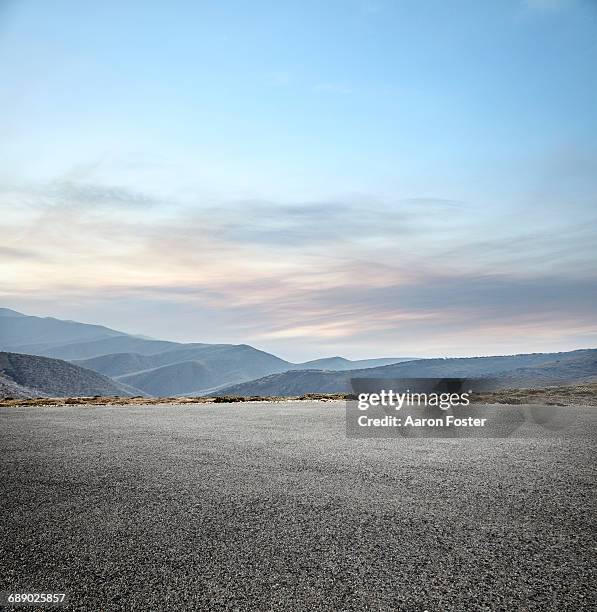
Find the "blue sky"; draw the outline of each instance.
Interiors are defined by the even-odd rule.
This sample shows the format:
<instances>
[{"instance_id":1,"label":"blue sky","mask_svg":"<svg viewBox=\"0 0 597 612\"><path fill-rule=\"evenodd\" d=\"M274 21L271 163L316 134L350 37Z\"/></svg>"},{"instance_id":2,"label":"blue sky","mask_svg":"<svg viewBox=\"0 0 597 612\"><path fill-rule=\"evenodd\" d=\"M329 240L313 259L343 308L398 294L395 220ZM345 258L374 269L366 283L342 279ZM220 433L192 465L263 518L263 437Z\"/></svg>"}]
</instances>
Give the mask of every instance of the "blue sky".
<instances>
[{"instance_id":1,"label":"blue sky","mask_svg":"<svg viewBox=\"0 0 597 612\"><path fill-rule=\"evenodd\" d=\"M466 354L561 349L595 345L595 234L597 183L597 7L591 0L260 2L21 2L4 2L0 11L0 123L0 205L7 238L0 261L7 282L0 293L4 305L29 312L89 320L141 333L182 340L248 342L298 360L337 352L346 356Z\"/></svg>"}]
</instances>

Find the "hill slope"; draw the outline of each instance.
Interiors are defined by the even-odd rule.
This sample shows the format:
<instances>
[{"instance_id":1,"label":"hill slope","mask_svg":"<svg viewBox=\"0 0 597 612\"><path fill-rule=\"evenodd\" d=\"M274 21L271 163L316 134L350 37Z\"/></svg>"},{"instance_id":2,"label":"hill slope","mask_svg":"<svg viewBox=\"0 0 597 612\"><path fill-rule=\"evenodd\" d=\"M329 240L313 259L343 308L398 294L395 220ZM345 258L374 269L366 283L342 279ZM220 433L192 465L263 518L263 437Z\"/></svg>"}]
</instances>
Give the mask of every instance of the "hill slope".
<instances>
[{"instance_id":1,"label":"hill slope","mask_svg":"<svg viewBox=\"0 0 597 612\"><path fill-rule=\"evenodd\" d=\"M5 399L9 398L18 399L24 399L33 398L46 395L41 392L36 392L36 391L18 384L11 379L0 373L0 399Z\"/></svg>"},{"instance_id":2,"label":"hill slope","mask_svg":"<svg viewBox=\"0 0 597 612\"><path fill-rule=\"evenodd\" d=\"M430 359L413 361L375 368L353 370L346 372L328 372L316 370L275 374L253 381L224 388L218 391L217 395L259 395L292 396L308 393L351 392L350 382L351 378L477 377L488 377L497 378L502 382L502 386L540 386L590 380L597 377L597 348L562 353L542 353L492 357Z\"/></svg>"},{"instance_id":3,"label":"hill slope","mask_svg":"<svg viewBox=\"0 0 597 612\"><path fill-rule=\"evenodd\" d=\"M5 352L0 352L0 393L5 397L55 396L59 397L78 396L111 395L127 396L142 395L140 391L122 384L100 374L65 361L36 356Z\"/></svg>"},{"instance_id":4,"label":"hill slope","mask_svg":"<svg viewBox=\"0 0 597 612\"><path fill-rule=\"evenodd\" d=\"M201 389L208 389L213 386L214 372L208 367L197 361L185 361L119 377L118 381L143 389L147 393L156 397L195 393Z\"/></svg>"}]
</instances>

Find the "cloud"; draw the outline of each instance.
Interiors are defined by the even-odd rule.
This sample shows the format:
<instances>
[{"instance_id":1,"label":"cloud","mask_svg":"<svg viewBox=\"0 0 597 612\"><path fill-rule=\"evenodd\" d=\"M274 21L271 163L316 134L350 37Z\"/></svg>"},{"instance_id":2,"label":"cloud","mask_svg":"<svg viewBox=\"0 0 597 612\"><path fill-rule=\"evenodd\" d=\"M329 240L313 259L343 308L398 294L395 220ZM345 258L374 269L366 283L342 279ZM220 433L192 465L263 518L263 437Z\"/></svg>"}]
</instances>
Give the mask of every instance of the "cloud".
<instances>
[{"instance_id":1,"label":"cloud","mask_svg":"<svg viewBox=\"0 0 597 612\"><path fill-rule=\"evenodd\" d=\"M4 258L9 259L13 259L18 260L22 259L29 260L36 260L44 258L44 256L32 250L25 249L5 246L0 246L0 259Z\"/></svg>"},{"instance_id":2,"label":"cloud","mask_svg":"<svg viewBox=\"0 0 597 612\"><path fill-rule=\"evenodd\" d=\"M394 345L414 355L452 346L452 355L481 345L512 348L526 337L553 344L571 337L587 338L597 331L594 310L596 300L595 255L590 229L577 218L557 225L538 216L492 219L479 206L450 199L420 197L386 202L367 196L327 202L282 203L256 200L202 204L159 203L143 193L104 185L61 183L10 190L10 200L27 202L27 215L15 216L0 253L1 296L15 307L49 296L64 307L84 308L86 318L126 329L124 323L103 318L124 308L139 312L137 319L131 314L135 332L184 340L250 342L284 352L290 346L348 347L353 353L396 353Z\"/></svg>"},{"instance_id":3,"label":"cloud","mask_svg":"<svg viewBox=\"0 0 597 612\"><path fill-rule=\"evenodd\" d=\"M446 210L463 209L464 203L433 198L414 198L389 202L363 197L345 201L311 202L291 205L265 201L250 201L226 203L210 207L187 211L187 228L201 227L225 240L237 243L258 244L264 247L275 246L291 249L333 244L341 249L343 244L352 248L356 244L378 241L381 248L388 242L396 242L404 235L414 236L429 231L429 212L440 214Z\"/></svg>"},{"instance_id":4,"label":"cloud","mask_svg":"<svg viewBox=\"0 0 597 612\"><path fill-rule=\"evenodd\" d=\"M73 204L79 206L143 207L156 206L160 201L145 194L119 186L107 186L98 184L82 183L70 181L56 181L45 187L44 194L58 204Z\"/></svg>"}]
</instances>

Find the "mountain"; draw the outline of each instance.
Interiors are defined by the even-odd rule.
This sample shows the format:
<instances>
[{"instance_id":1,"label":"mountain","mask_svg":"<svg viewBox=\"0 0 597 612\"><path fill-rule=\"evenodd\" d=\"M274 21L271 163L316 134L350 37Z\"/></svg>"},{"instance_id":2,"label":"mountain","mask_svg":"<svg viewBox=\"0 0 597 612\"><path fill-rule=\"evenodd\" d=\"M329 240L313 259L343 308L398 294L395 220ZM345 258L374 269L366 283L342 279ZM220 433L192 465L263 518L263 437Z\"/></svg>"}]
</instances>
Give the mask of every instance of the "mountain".
<instances>
[{"instance_id":1,"label":"mountain","mask_svg":"<svg viewBox=\"0 0 597 612\"><path fill-rule=\"evenodd\" d=\"M547 385L597 380L597 348L559 353L540 353L503 356L459 358L425 359L400 363L381 367L351 370L347 372L336 372L312 370L274 374L246 383L228 386L218 390L217 395L270 396L295 396L307 393L351 392L350 378L407 378L426 377L431 378L454 377L486 377L497 378L501 387L542 387Z\"/></svg>"},{"instance_id":2,"label":"mountain","mask_svg":"<svg viewBox=\"0 0 597 612\"><path fill-rule=\"evenodd\" d=\"M104 355L125 352L137 353L143 355L150 355L173 349L185 345L174 342L153 340L126 335L87 341L53 345L44 347L28 347L30 353L70 360L77 360L91 358Z\"/></svg>"},{"instance_id":3,"label":"mountain","mask_svg":"<svg viewBox=\"0 0 597 612\"><path fill-rule=\"evenodd\" d=\"M156 340L120 332L103 326L62 320L49 317L30 316L5 308L0 308L0 350L71 360L82 359L114 353L131 352L142 354L154 354L184 345L180 343Z\"/></svg>"},{"instance_id":4,"label":"mountain","mask_svg":"<svg viewBox=\"0 0 597 612\"><path fill-rule=\"evenodd\" d=\"M247 345L203 345L191 346L185 348L145 357L129 355L125 358L118 358L124 368L134 367L134 363L157 366L115 377L120 381L134 386L154 395L200 394L217 387L238 382L251 380L273 372L284 372L288 367L288 362ZM113 370L114 364L103 358L96 358L91 364L91 360L80 361L88 367L100 367Z\"/></svg>"},{"instance_id":5,"label":"mountain","mask_svg":"<svg viewBox=\"0 0 597 612\"><path fill-rule=\"evenodd\" d=\"M373 359L354 362L338 357L318 360L302 364L293 364L247 345L207 345L191 344L152 355L144 355L133 353L120 353L76 361L77 364L113 377L153 395L205 394L226 385L235 384L256 379L274 373L317 368L333 370L348 370L362 363L396 363L400 358Z\"/></svg>"},{"instance_id":6,"label":"mountain","mask_svg":"<svg viewBox=\"0 0 597 612\"><path fill-rule=\"evenodd\" d=\"M73 361L79 365L116 378L154 395L176 395L194 393L200 393L226 385L252 380L270 374L293 370L316 369L342 370L355 369L360 364L373 364L377 365L399 362L401 358L392 358L352 361L338 357L317 360L305 363L293 364L247 345L224 345L190 344L151 355L144 355L136 353L118 353Z\"/></svg>"},{"instance_id":7,"label":"mountain","mask_svg":"<svg viewBox=\"0 0 597 612\"><path fill-rule=\"evenodd\" d=\"M85 359L76 359L71 362L111 377L122 376L128 374L152 369L171 362L161 360L160 356L167 353L158 353L155 355L145 355L138 353L131 353L123 352L119 353L101 355Z\"/></svg>"},{"instance_id":8,"label":"mountain","mask_svg":"<svg viewBox=\"0 0 597 612\"><path fill-rule=\"evenodd\" d=\"M243 374L253 378L254 372L279 372L287 370L292 364L275 356L244 344L239 345L221 344L177 344L171 343L175 345L161 352L152 354L126 353L119 353L103 355L88 359L74 360L77 364L111 376L119 376L181 362L196 360L212 364L216 367L235 372L240 368Z\"/></svg>"},{"instance_id":9,"label":"mountain","mask_svg":"<svg viewBox=\"0 0 597 612\"><path fill-rule=\"evenodd\" d=\"M136 386L151 395L160 397L184 394L194 394L201 389L208 389L213 386L213 371L208 367L197 361L185 361L123 376L116 379L121 382Z\"/></svg>"},{"instance_id":10,"label":"mountain","mask_svg":"<svg viewBox=\"0 0 597 612\"><path fill-rule=\"evenodd\" d=\"M123 384L139 384L144 392L154 395L172 395L197 392L228 384L238 383L258 378L268 374L287 370L292 364L275 356L246 345L217 345L197 343L187 344L138 337L104 327L60 320L47 317L28 316L9 309L0 309L0 349L20 353L69 360L80 366L114 378L120 377Z\"/></svg>"},{"instance_id":11,"label":"mountain","mask_svg":"<svg viewBox=\"0 0 597 612\"><path fill-rule=\"evenodd\" d=\"M126 396L143 395L140 391L120 383L100 374L65 361L43 357L7 352L0 352L0 395L4 397L40 397L51 396L58 397L108 395Z\"/></svg>"},{"instance_id":12,"label":"mountain","mask_svg":"<svg viewBox=\"0 0 597 612\"><path fill-rule=\"evenodd\" d=\"M8 350L32 353L32 351L24 351L25 347L29 347L39 351L57 344L64 344L93 341L108 338L112 338L127 335L120 332L101 326L61 320L49 317L28 316L10 309L0 308L0 350Z\"/></svg>"}]
</instances>

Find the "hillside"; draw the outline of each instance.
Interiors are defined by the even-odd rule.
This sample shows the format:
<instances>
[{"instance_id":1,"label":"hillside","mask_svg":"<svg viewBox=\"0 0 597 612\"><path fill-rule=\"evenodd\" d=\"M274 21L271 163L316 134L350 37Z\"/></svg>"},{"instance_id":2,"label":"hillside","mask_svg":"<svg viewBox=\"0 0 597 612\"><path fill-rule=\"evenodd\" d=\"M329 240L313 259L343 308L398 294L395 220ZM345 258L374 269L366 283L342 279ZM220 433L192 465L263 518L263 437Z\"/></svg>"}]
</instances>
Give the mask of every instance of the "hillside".
<instances>
[{"instance_id":1,"label":"hillside","mask_svg":"<svg viewBox=\"0 0 597 612\"><path fill-rule=\"evenodd\" d=\"M578 382L584 382L588 383L597 382L597 351L588 351L587 353L571 359L558 359L537 365L519 368L514 370L497 374L510 388L540 387L557 384L564 384Z\"/></svg>"},{"instance_id":2,"label":"hillside","mask_svg":"<svg viewBox=\"0 0 597 612\"><path fill-rule=\"evenodd\" d=\"M39 391L37 392L27 387L18 384L11 379L0 373L0 399L13 398L20 398L33 398L42 396L46 395Z\"/></svg>"},{"instance_id":3,"label":"hillside","mask_svg":"<svg viewBox=\"0 0 597 612\"><path fill-rule=\"evenodd\" d=\"M252 381L225 387L212 394L218 396L230 395L247 396L275 396L286 397L299 396L310 393L347 393L351 391L349 381L351 377L349 373L317 370L301 370L297 371L290 371L279 374L274 374ZM355 370L351 372L363 372L366 370Z\"/></svg>"},{"instance_id":4,"label":"hillside","mask_svg":"<svg viewBox=\"0 0 597 612\"><path fill-rule=\"evenodd\" d=\"M207 389L213 386L214 372L203 364L197 361L185 361L123 376L116 380L141 389L152 396L169 396L181 394L194 394L199 389Z\"/></svg>"},{"instance_id":5,"label":"hillside","mask_svg":"<svg viewBox=\"0 0 597 612\"><path fill-rule=\"evenodd\" d=\"M37 356L5 352L0 352L0 393L4 397L12 397L53 396L57 397L78 396L109 395L129 396L142 395L140 391L117 382L105 376L65 361Z\"/></svg>"},{"instance_id":6,"label":"hillside","mask_svg":"<svg viewBox=\"0 0 597 612\"><path fill-rule=\"evenodd\" d=\"M597 348L563 353L542 353L504 356L462 358L429 359L406 362L377 368L359 369L346 372L306 371L275 374L247 383L229 386L217 391L218 395L235 395L294 396L309 393L339 393L351 391L350 378L481 377L498 378L503 388L519 386L540 387L550 385L594 380L597 376Z\"/></svg>"}]
</instances>

